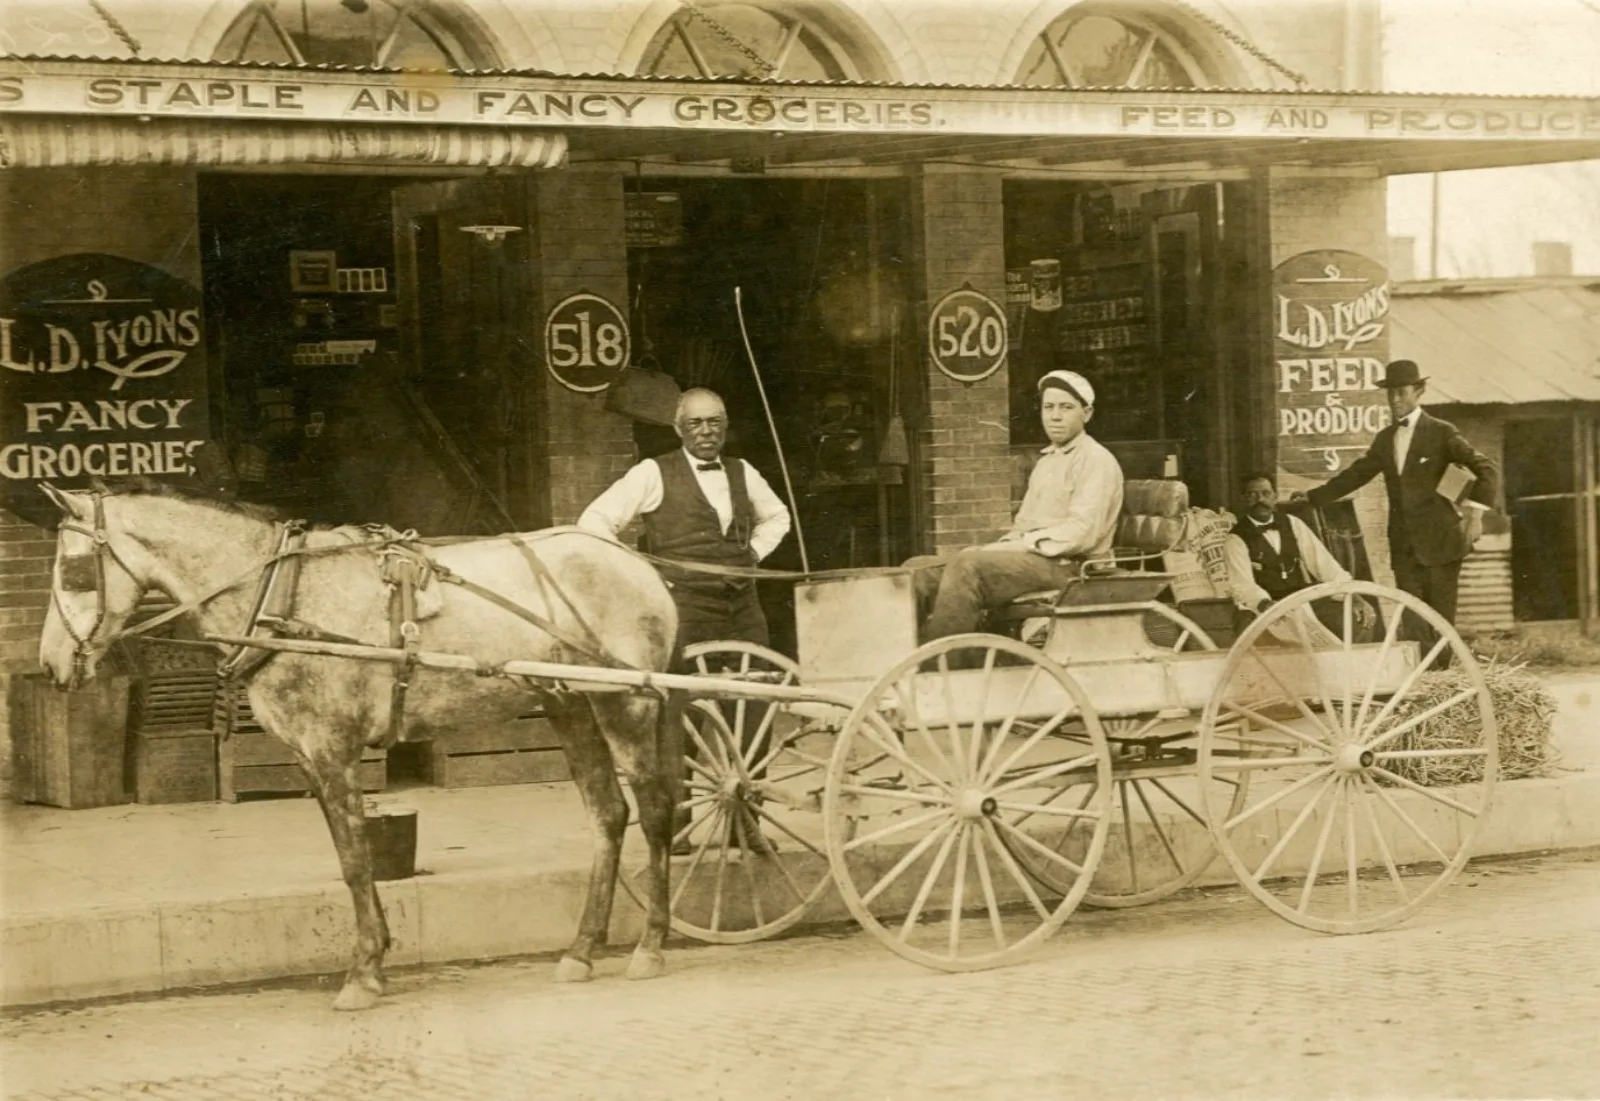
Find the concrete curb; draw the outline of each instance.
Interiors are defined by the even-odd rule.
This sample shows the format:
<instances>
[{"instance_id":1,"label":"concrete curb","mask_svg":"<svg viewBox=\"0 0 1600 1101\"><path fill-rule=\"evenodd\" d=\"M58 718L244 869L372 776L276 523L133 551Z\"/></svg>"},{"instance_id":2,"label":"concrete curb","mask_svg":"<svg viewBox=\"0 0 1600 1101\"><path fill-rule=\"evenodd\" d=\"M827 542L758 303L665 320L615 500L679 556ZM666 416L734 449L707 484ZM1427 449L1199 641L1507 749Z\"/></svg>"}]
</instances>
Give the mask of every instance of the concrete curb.
<instances>
[{"instance_id":1,"label":"concrete curb","mask_svg":"<svg viewBox=\"0 0 1600 1101\"><path fill-rule=\"evenodd\" d=\"M0 1007L11 1008L111 996L152 993L343 971L354 934L348 895L342 884L331 882L324 888L149 907L92 909L80 913L7 919L0 927ZM558 868L538 871L479 871L419 877L380 885L394 943L388 958L396 966L458 962L561 951L576 929L588 869ZM1600 846L1600 771L1499 783L1476 850L1478 857ZM640 910L622 900L613 921L614 942L628 944L640 931ZM809 919L812 924L836 920L846 913L836 891L828 891ZM1306 866L1308 846L1296 844L1284 855L1284 871ZM1183 847L1209 844L1198 825L1184 822ZM1202 884L1233 883L1224 863L1213 863Z\"/></svg>"}]
</instances>

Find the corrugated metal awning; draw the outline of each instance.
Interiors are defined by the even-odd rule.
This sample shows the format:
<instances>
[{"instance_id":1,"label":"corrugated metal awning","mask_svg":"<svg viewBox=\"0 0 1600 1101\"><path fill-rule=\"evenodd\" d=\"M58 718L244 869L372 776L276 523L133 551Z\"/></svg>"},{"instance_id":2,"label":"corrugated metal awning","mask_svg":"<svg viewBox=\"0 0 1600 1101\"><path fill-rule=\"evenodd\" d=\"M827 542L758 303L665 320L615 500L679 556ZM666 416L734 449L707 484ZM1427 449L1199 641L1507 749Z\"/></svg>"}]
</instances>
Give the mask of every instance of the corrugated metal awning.
<instances>
[{"instance_id":1,"label":"corrugated metal awning","mask_svg":"<svg viewBox=\"0 0 1600 1101\"><path fill-rule=\"evenodd\" d=\"M1401 285L1396 291L1392 307L1391 356L1415 360L1430 379L1424 401L1430 404L1523 404L1539 402L1600 402L1600 279L1565 278L1549 279L1532 278Z\"/></svg>"},{"instance_id":2,"label":"corrugated metal awning","mask_svg":"<svg viewBox=\"0 0 1600 1101\"><path fill-rule=\"evenodd\" d=\"M395 125L173 118L76 118L0 115L0 167L55 167L153 164L207 166L306 164L425 167L435 166L550 168L564 165L568 149L565 133L547 130L449 125Z\"/></svg>"}]
</instances>

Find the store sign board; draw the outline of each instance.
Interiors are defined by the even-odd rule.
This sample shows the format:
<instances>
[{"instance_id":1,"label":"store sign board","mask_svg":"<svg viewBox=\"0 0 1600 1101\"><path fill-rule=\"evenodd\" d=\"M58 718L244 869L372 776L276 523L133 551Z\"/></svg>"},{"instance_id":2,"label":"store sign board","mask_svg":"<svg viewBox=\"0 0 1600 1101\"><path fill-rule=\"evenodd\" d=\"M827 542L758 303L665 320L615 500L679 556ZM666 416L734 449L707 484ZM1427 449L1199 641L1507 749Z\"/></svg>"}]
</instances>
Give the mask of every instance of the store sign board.
<instances>
[{"instance_id":1,"label":"store sign board","mask_svg":"<svg viewBox=\"0 0 1600 1101\"><path fill-rule=\"evenodd\" d=\"M80 253L53 258L15 271L0 282L0 494L7 502L37 496L36 483L47 480L66 487L83 486L92 477L150 476L159 479L189 476L194 452L209 436L206 365L201 294L197 288L157 267L106 254Z\"/></svg>"},{"instance_id":2,"label":"store sign board","mask_svg":"<svg viewBox=\"0 0 1600 1101\"><path fill-rule=\"evenodd\" d=\"M1247 92L1231 93L857 87L820 90L802 86L784 87L615 79L409 73L387 76L353 73L259 70L203 65L149 65L109 62L0 60L0 112L105 116L459 124L504 126L611 127L737 132L890 133L914 132L959 135L1153 136L1417 140L1600 141L1600 100L1589 98L1534 99L1466 96Z\"/></svg>"},{"instance_id":3,"label":"store sign board","mask_svg":"<svg viewBox=\"0 0 1600 1101\"><path fill-rule=\"evenodd\" d=\"M630 361L631 337L626 317L610 300L595 294L580 292L560 301L547 315L544 331L545 363L552 376L565 387L578 392L593 393L606 390Z\"/></svg>"},{"instance_id":4,"label":"store sign board","mask_svg":"<svg viewBox=\"0 0 1600 1101\"><path fill-rule=\"evenodd\" d=\"M1347 465L1391 419L1381 382L1388 359L1391 289L1385 267L1357 253L1332 249L1300 253L1275 268L1272 283L1272 313L1280 466L1294 473L1323 478Z\"/></svg>"},{"instance_id":5,"label":"store sign board","mask_svg":"<svg viewBox=\"0 0 1600 1101\"><path fill-rule=\"evenodd\" d=\"M1006 362L1008 350L1008 327L1004 309L992 299L968 285L939 299L930 312L927 331L929 353L936 367L950 377L964 383L975 383L993 374Z\"/></svg>"},{"instance_id":6,"label":"store sign board","mask_svg":"<svg viewBox=\"0 0 1600 1101\"><path fill-rule=\"evenodd\" d=\"M625 243L628 248L674 247L683 244L683 219L681 196L675 192L626 192L625 197Z\"/></svg>"}]
</instances>

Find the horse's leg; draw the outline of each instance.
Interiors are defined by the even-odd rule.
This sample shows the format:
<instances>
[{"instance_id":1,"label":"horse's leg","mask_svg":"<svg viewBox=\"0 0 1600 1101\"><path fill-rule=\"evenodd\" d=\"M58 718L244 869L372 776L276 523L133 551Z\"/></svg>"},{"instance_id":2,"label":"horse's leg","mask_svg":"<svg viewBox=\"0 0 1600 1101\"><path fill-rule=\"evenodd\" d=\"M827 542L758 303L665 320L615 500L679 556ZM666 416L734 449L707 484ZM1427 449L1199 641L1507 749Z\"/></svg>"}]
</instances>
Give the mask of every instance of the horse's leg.
<instances>
[{"instance_id":1,"label":"horse's leg","mask_svg":"<svg viewBox=\"0 0 1600 1101\"><path fill-rule=\"evenodd\" d=\"M594 699L596 715L629 781L638 805L642 831L648 844L648 906L644 931L630 960L626 975L631 979L655 978L663 972L665 965L662 948L670 923L669 866L675 808L679 801L683 754L680 705L639 697L606 696Z\"/></svg>"},{"instance_id":2,"label":"horse's leg","mask_svg":"<svg viewBox=\"0 0 1600 1101\"><path fill-rule=\"evenodd\" d=\"M628 821L628 807L616 776L612 753L600 733L589 700L580 695L561 698L551 695L545 707L561 743L591 821L595 844L591 872L576 938L556 968L557 981L583 981L591 977L593 952L606 944L623 837Z\"/></svg>"},{"instance_id":3,"label":"horse's leg","mask_svg":"<svg viewBox=\"0 0 1600 1101\"><path fill-rule=\"evenodd\" d=\"M391 940L373 876L370 853L364 826L363 795L359 779L359 742L348 752L333 756L296 749L329 827L344 878L352 896L357 927L357 942L353 961L334 1006L337 1010L358 1010L372 1007L386 990L383 959Z\"/></svg>"}]
</instances>

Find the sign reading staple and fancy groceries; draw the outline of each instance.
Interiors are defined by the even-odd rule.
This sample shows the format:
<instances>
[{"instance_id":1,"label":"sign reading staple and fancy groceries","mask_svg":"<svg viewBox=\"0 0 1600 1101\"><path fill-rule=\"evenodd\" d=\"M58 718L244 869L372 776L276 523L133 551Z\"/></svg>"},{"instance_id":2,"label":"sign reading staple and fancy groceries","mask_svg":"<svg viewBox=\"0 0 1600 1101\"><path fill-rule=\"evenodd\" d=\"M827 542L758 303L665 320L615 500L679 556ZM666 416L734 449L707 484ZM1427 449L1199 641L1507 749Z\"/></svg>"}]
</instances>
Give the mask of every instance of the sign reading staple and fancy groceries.
<instances>
[{"instance_id":1,"label":"sign reading staple and fancy groceries","mask_svg":"<svg viewBox=\"0 0 1600 1101\"><path fill-rule=\"evenodd\" d=\"M82 253L63 256L21 268L0 281L0 501L33 496L40 480L73 487L94 477L149 476L160 479L190 475L192 453L210 436L201 293L192 285L162 269L108 254Z\"/></svg>"},{"instance_id":2,"label":"sign reading staple and fancy groceries","mask_svg":"<svg viewBox=\"0 0 1600 1101\"><path fill-rule=\"evenodd\" d=\"M1280 466L1292 472L1321 478L1340 469L1369 446L1374 435L1391 420L1381 382L1388 357L1391 290L1385 267L1363 256L1343 250L1318 250L1295 255L1274 269L1271 307L1274 338L1274 371Z\"/></svg>"},{"instance_id":3,"label":"sign reading staple and fancy groceries","mask_svg":"<svg viewBox=\"0 0 1600 1101\"><path fill-rule=\"evenodd\" d=\"M776 133L937 133L947 135L1163 136L1217 138L1437 141L1593 141L1600 138L1600 101L1592 97L1521 97L1258 92L1159 93L1031 88L945 88L921 86L842 86L822 88L652 79L494 74L314 72L208 64L0 58L0 113L153 119L164 117L580 128L605 127Z\"/></svg>"}]
</instances>

